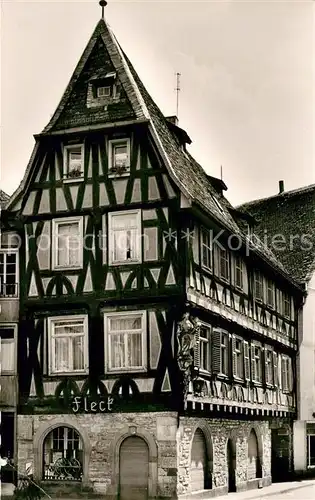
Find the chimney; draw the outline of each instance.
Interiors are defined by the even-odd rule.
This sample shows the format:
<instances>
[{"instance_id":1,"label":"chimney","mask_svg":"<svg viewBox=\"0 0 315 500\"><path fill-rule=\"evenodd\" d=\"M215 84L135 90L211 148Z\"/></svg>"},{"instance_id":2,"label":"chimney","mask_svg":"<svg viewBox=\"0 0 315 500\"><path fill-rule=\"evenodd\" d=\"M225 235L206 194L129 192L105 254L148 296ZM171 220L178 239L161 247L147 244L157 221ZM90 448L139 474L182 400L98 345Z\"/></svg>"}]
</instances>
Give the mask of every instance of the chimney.
<instances>
[{"instance_id":1,"label":"chimney","mask_svg":"<svg viewBox=\"0 0 315 500\"><path fill-rule=\"evenodd\" d=\"M173 115L174 116L170 116L166 117L166 120L173 124L177 126L178 124L178 120L177 116Z\"/></svg>"},{"instance_id":2,"label":"chimney","mask_svg":"<svg viewBox=\"0 0 315 500\"><path fill-rule=\"evenodd\" d=\"M283 193L284 191L284 182L285 181L281 180L279 182L279 194Z\"/></svg>"}]
</instances>

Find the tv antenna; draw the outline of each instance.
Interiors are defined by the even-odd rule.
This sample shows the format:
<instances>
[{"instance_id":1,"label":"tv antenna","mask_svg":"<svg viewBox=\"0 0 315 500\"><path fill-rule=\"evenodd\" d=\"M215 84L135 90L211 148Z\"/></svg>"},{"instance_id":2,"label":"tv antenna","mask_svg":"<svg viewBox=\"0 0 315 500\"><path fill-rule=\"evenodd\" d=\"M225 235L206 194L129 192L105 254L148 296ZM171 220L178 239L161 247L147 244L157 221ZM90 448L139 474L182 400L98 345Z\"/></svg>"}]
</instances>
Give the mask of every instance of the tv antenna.
<instances>
[{"instance_id":1,"label":"tv antenna","mask_svg":"<svg viewBox=\"0 0 315 500\"><path fill-rule=\"evenodd\" d=\"M176 74L175 72L176 80L176 89L175 87L176 95L176 113L177 119L179 116L179 94L181 89L180 86L180 80L181 74L177 72Z\"/></svg>"}]
</instances>

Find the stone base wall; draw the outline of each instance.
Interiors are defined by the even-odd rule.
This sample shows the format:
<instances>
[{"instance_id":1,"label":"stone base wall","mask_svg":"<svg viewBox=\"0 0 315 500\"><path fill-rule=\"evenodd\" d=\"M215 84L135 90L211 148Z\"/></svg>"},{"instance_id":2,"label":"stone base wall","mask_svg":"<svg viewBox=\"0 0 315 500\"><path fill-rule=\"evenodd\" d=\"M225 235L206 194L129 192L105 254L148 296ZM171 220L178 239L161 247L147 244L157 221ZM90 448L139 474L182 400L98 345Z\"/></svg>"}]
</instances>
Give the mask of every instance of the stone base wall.
<instances>
[{"instance_id":1,"label":"stone base wall","mask_svg":"<svg viewBox=\"0 0 315 500\"><path fill-rule=\"evenodd\" d=\"M204 434L207 445L208 456L210 464L212 481L212 494L216 495L216 490L221 493L228 493L228 468L227 445L229 438L233 444L234 454L236 492L251 488L271 484L271 435L268 422L262 421L241 421L221 419L208 419L185 417L180 419L180 425L178 433L178 485L177 492L179 496L185 496L191 494L190 465L190 453L193 437L197 428L201 429ZM252 461L248 456L248 438L253 428L257 437L259 459L261 468L260 481L255 479L249 481L249 476L252 475Z\"/></svg>"},{"instance_id":2,"label":"stone base wall","mask_svg":"<svg viewBox=\"0 0 315 500\"><path fill-rule=\"evenodd\" d=\"M147 442L149 449L149 487L154 496L175 498L177 482L177 449L176 445L177 413L166 412L168 413L138 413L132 414L126 413L102 414L50 415L19 415L17 425L18 449L18 466L20 471L24 471L27 463L32 463L34 476L39 482L42 478L42 457L43 440L53 427L64 426L71 426L79 432L83 440L85 455L83 486L92 488L96 493L115 498L117 492L119 480L119 447L124 438L133 435L141 437Z\"/></svg>"},{"instance_id":3,"label":"stone base wall","mask_svg":"<svg viewBox=\"0 0 315 500\"><path fill-rule=\"evenodd\" d=\"M123 413L56 415L19 415L17 423L18 453L18 466L20 471L24 471L27 463L32 463L34 476L37 481L42 481L43 447L44 439L52 429L61 426L70 426L77 430L82 438L84 449L83 467L84 471L82 487L111 499L116 499L119 483L119 448L124 439L133 435L139 436L146 441L149 451L149 498L191 498L191 487L190 470L192 441L196 429L200 428L204 435L207 445L211 475L211 490L206 490L197 496L215 496L228 493L228 480L227 443L229 439L233 445L236 491L242 491L250 488L266 486L271 483L271 435L268 421L239 421L223 419L214 419L187 417L180 417L178 426L178 416L175 412ZM248 458L248 438L253 428L257 437L259 460L261 465L260 478L249 480L249 471L252 475L253 464ZM62 489L63 485L60 481L57 488ZM65 489L69 492L69 482ZM82 486L75 484L74 489Z\"/></svg>"}]
</instances>

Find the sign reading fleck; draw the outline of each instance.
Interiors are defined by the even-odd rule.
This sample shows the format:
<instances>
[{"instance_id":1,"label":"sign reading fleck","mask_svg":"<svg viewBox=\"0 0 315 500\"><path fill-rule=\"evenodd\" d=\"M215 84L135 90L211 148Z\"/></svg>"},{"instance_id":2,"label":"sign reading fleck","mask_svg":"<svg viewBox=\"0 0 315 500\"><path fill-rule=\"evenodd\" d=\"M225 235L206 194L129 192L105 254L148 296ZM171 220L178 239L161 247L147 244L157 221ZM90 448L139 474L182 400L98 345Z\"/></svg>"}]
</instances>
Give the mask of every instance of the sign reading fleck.
<instances>
[{"instance_id":1,"label":"sign reading fleck","mask_svg":"<svg viewBox=\"0 0 315 500\"><path fill-rule=\"evenodd\" d=\"M110 397L106 398L95 401L91 400L87 397L75 396L72 403L72 411L75 413L81 412L83 411L87 413L107 412L111 412L113 409L114 398Z\"/></svg>"}]
</instances>

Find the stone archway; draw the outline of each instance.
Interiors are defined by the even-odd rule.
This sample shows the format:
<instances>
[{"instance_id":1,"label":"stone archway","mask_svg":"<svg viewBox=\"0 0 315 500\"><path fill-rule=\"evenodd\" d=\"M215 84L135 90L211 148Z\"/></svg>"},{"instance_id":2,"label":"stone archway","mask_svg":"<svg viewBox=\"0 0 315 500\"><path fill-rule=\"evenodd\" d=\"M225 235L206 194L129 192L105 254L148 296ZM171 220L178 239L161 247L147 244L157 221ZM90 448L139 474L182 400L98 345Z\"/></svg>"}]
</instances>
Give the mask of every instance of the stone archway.
<instances>
[{"instance_id":1,"label":"stone archway","mask_svg":"<svg viewBox=\"0 0 315 500\"><path fill-rule=\"evenodd\" d=\"M236 490L236 445L235 440L230 437L227 441L226 448L226 455L227 465L228 479L227 483L228 487L228 492L235 492Z\"/></svg>"},{"instance_id":2,"label":"stone archway","mask_svg":"<svg viewBox=\"0 0 315 500\"><path fill-rule=\"evenodd\" d=\"M128 436L121 444L119 454L119 500L148 500L148 489L149 467L149 451L147 443L142 437L136 436Z\"/></svg>"},{"instance_id":3,"label":"stone archway","mask_svg":"<svg viewBox=\"0 0 315 500\"><path fill-rule=\"evenodd\" d=\"M116 435L112 442L110 450L110 456L113 466L112 479L110 489L110 495L114 498L116 498L119 491L120 477L120 453L122 444L127 438L134 437L141 438L146 444L148 448L148 498L155 498L157 494L158 468L157 459L158 461L158 450L157 445L152 435L142 427L138 427L135 425L130 425L129 427L125 427L118 433Z\"/></svg>"},{"instance_id":4,"label":"stone archway","mask_svg":"<svg viewBox=\"0 0 315 500\"><path fill-rule=\"evenodd\" d=\"M44 461L43 459L44 445L46 438L54 429L66 427L72 429L79 434L83 444L82 463L83 474L82 475L82 483L86 485L88 482L89 465L91 450L90 440L85 430L72 418L70 416L64 415L65 416L60 416L42 423L42 424L34 435L33 445L34 455L34 478L39 481L41 481L43 476L43 465Z\"/></svg>"},{"instance_id":5,"label":"stone archway","mask_svg":"<svg viewBox=\"0 0 315 500\"><path fill-rule=\"evenodd\" d=\"M258 437L255 429L253 427L250 431L248 438L248 458L247 475L247 479L250 480L260 478L262 477L262 468L261 457L262 453L261 444L259 445Z\"/></svg>"},{"instance_id":6,"label":"stone archway","mask_svg":"<svg viewBox=\"0 0 315 500\"><path fill-rule=\"evenodd\" d=\"M213 475L213 447L212 438L209 427L203 422L198 422L197 426L194 429L191 442L189 463L190 469L190 479L191 491L196 491L198 481L200 484L202 489L212 489Z\"/></svg>"}]
</instances>

